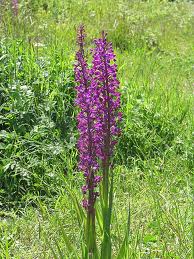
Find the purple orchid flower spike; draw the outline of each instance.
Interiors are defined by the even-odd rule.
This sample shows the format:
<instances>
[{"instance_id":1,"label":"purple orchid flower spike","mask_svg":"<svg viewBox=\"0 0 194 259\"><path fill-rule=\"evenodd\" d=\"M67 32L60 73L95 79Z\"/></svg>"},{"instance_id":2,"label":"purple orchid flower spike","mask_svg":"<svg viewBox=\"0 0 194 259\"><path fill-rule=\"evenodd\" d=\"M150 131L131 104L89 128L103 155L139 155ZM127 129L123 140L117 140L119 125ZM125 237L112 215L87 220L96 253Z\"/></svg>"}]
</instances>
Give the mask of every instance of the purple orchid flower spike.
<instances>
[{"instance_id":1,"label":"purple orchid flower spike","mask_svg":"<svg viewBox=\"0 0 194 259\"><path fill-rule=\"evenodd\" d=\"M110 250L110 242L108 243L110 228L110 219L109 212L112 205L110 204L109 175L109 171L111 164L111 157L113 154L113 150L116 143L116 138L120 132L117 123L121 118L121 113L119 113L120 103L119 82L117 79L117 68L115 55L113 51L112 44L107 42L106 35L103 31L102 38L94 40L95 47L91 51L93 56L92 67L88 68L87 60L85 56L84 47L85 34L84 27L80 25L77 38L79 49L76 54L75 77L77 84L76 89L77 93L76 104L81 109L77 117L79 134L78 147L80 160L79 161L79 169L84 172L85 184L82 188L82 192L84 196L82 203L87 212L87 240L89 253L94 253L96 249L95 220L95 206L96 198L100 195L96 188L102 180L103 184L102 192L103 206L104 244L105 244L104 251ZM102 177L96 174L102 169ZM102 258L108 258L106 253Z\"/></svg>"},{"instance_id":2,"label":"purple orchid flower spike","mask_svg":"<svg viewBox=\"0 0 194 259\"><path fill-rule=\"evenodd\" d=\"M95 123L96 111L93 107L93 98L95 89L91 83L92 78L91 75L91 71L88 67L87 62L84 51L84 44L85 34L84 27L80 26L78 33L77 40L78 46L79 44L79 49L76 55L75 76L77 84L76 90L77 92L76 104L81 109L77 117L78 123L78 127L80 135L78 142L78 146L80 159L79 164L79 169L84 172L84 176L86 181L86 185L82 187L82 191L84 195L89 194L87 203L85 202L86 198L84 198L84 207L88 210L94 210L94 205L96 198L99 195L94 190L97 185L100 181L101 177L96 175L99 165L97 159L96 152L95 133L96 135L95 127Z\"/></svg>"}]
</instances>

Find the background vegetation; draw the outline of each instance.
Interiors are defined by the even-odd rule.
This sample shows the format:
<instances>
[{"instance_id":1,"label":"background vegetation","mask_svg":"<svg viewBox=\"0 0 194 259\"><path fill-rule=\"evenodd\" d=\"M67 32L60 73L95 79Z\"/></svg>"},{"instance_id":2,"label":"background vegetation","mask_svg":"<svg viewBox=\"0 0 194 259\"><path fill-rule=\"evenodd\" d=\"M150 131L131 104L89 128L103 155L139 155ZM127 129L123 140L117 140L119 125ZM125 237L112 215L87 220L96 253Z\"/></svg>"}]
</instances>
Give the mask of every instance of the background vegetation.
<instances>
[{"instance_id":1,"label":"background vegetation","mask_svg":"<svg viewBox=\"0 0 194 259\"><path fill-rule=\"evenodd\" d=\"M115 151L115 176L114 207L112 227L113 235L114 254L117 255L124 234L129 204L131 217L130 228L129 258L192 258L192 179L193 161L192 138L192 97L194 53L194 5L192 1L128 0L90 0L86 1L76 0L37 0L19 1L19 14L15 17L11 1L3 0L0 4L0 176L0 258L51 258L59 246L64 252L64 258L74 258L67 254L62 228L71 242L75 243L79 252L81 241L81 232L68 188L81 200L82 195L80 190L83 180L82 174L77 171L77 157L76 142L77 138L76 117L73 64L76 48L76 28L81 23L85 24L88 35L88 51L92 43L92 39L99 36L101 30L108 32L108 37L113 43L117 55L118 71L122 96L122 111L124 116L122 124L122 135Z\"/></svg>"}]
</instances>

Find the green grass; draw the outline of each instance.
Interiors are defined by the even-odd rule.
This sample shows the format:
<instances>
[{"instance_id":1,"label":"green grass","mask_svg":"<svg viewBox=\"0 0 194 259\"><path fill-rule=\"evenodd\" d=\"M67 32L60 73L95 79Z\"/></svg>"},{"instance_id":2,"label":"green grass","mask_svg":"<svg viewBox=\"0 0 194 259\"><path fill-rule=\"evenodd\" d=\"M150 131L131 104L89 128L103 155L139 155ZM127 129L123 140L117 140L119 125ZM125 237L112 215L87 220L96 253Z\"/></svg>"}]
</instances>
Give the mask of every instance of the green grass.
<instances>
[{"instance_id":1,"label":"green grass","mask_svg":"<svg viewBox=\"0 0 194 259\"><path fill-rule=\"evenodd\" d=\"M121 85L123 121L121 125L122 134L115 152L115 167L114 204L112 226L113 258L118 254L126 229L129 205L130 203L130 230L128 258L192 258L192 177L193 165L192 132L193 125L192 106L193 67L194 57L193 51L194 41L194 3L187 1L161 1L157 0L143 1L138 0L130 1L92 1L59 1L20 1L20 12L18 17L14 17L11 11L9 1L4 1L1 7L3 11L0 18L0 194L0 258L53 258L52 248L59 255L58 243L67 258L75 258L68 254L65 244L63 228L71 243L75 244L77 251L80 255L82 235L81 228L77 220L74 206L64 180L64 176L72 191L76 193L78 200L82 199L80 188L83 182L82 174L77 171L77 157L76 142L78 135L76 128L76 116L73 67L76 45L76 28L81 23L85 24L88 35L87 47L89 52L93 37L98 37L102 29L108 32L108 37L113 43L117 56L118 74ZM100 239L100 231L99 226L97 230L98 244Z\"/></svg>"}]
</instances>

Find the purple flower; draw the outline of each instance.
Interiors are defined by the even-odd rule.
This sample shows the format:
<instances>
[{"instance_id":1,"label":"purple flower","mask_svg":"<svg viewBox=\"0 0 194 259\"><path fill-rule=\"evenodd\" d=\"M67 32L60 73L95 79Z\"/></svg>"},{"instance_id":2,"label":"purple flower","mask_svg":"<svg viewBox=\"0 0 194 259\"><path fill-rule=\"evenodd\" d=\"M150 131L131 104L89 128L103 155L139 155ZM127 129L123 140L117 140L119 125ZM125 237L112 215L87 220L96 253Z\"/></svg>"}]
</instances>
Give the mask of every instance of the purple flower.
<instances>
[{"instance_id":1,"label":"purple flower","mask_svg":"<svg viewBox=\"0 0 194 259\"><path fill-rule=\"evenodd\" d=\"M14 15L17 16L18 14L18 0L12 0L12 6Z\"/></svg>"},{"instance_id":2,"label":"purple flower","mask_svg":"<svg viewBox=\"0 0 194 259\"><path fill-rule=\"evenodd\" d=\"M86 186L82 186L82 190L83 194L86 194L88 190L88 186L84 185Z\"/></svg>"},{"instance_id":3,"label":"purple flower","mask_svg":"<svg viewBox=\"0 0 194 259\"><path fill-rule=\"evenodd\" d=\"M95 46L96 47L92 49L93 59L91 72L92 76L92 80L91 84L95 91L93 103L93 106L96 107L95 130L95 137L94 141L96 145L97 156L108 166L110 163L110 158L112 154L115 143L116 145L115 137L119 135L120 131L116 123L121 120L122 116L118 110L120 107L120 94L118 91L119 86L119 82L117 79L117 67L115 63L116 59L113 51L112 44L107 42L106 36L104 32L102 34L102 38L94 40Z\"/></svg>"},{"instance_id":4,"label":"purple flower","mask_svg":"<svg viewBox=\"0 0 194 259\"><path fill-rule=\"evenodd\" d=\"M84 196L82 202L82 206L87 210L87 223L86 232L89 253L93 254L96 249L95 218L95 200L99 196L99 192L95 189L102 180L102 181L103 219L104 239L102 244L104 253L102 257L107 259L107 252L111 247L111 243L109 239L110 235L110 229L112 201L112 191L113 184L109 189L109 170L112 166L111 158L116 141L116 137L120 134L120 130L116 124L121 120L122 116L119 111L120 105L120 93L118 92L119 82L117 79L117 68L115 55L112 48L112 44L107 42L106 36L103 31L102 38L94 40L95 47L91 51L93 57L91 69L88 66L84 51L84 44L85 34L84 27L80 25L77 38L79 49L76 55L75 73L77 97L75 102L80 109L80 111L77 117L79 134L78 147L80 160L79 161L79 169L83 172L85 179L85 184L82 188L82 192ZM102 177L96 174L102 167Z\"/></svg>"},{"instance_id":5,"label":"purple flower","mask_svg":"<svg viewBox=\"0 0 194 259\"><path fill-rule=\"evenodd\" d=\"M88 208L88 200L84 199L82 202L82 206L86 209Z\"/></svg>"},{"instance_id":6,"label":"purple flower","mask_svg":"<svg viewBox=\"0 0 194 259\"><path fill-rule=\"evenodd\" d=\"M95 89L91 83L92 76L91 71L88 67L86 57L85 59L84 46L85 32L83 26L80 26L77 38L77 42L79 46L79 50L76 54L75 77L77 84L76 90L77 92L77 97L75 102L80 109L80 111L77 117L78 123L78 129L80 134L78 142L79 156L80 157L79 164L79 169L83 171L86 182L86 185L82 187L82 191L84 195L88 193L88 202L84 197L83 207L89 210L93 210L95 201L97 196L94 190L98 183L100 178L95 175L99 167L97 159L96 152L95 133L96 135L95 126L96 110L93 106L93 101Z\"/></svg>"},{"instance_id":7,"label":"purple flower","mask_svg":"<svg viewBox=\"0 0 194 259\"><path fill-rule=\"evenodd\" d=\"M77 42L79 46L79 50L76 54L75 77L77 84L76 90L77 92L77 97L75 102L80 109L80 111L77 117L78 123L78 129L80 134L78 142L79 156L79 168L83 173L87 184L82 187L82 191L85 196L88 192L88 203L84 202L84 207L89 210L93 209L96 198L99 195L94 190L101 181L102 177L95 175L99 169L99 162L102 161L103 179L108 173L108 169L110 166L110 160L116 141L116 137L121 132L116 123L121 120L122 115L118 110L120 107L120 93L118 92L119 82L117 79L117 67L115 63L116 59L112 48L112 44L107 42L105 33L102 33L102 38L94 40L95 46L91 51L93 58L91 70L88 66L84 51L84 44L85 34L84 27L80 25L77 38Z\"/></svg>"}]
</instances>

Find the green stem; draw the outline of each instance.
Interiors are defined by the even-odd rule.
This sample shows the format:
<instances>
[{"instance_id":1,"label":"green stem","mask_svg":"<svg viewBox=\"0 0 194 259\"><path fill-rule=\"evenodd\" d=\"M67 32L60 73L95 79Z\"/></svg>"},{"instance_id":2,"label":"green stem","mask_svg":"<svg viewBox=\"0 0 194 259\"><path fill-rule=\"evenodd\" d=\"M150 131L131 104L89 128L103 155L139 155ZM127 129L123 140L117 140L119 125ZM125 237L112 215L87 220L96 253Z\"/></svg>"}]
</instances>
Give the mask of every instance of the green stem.
<instances>
[{"instance_id":1,"label":"green stem","mask_svg":"<svg viewBox=\"0 0 194 259\"><path fill-rule=\"evenodd\" d=\"M88 254L87 258L92 259L97 258L97 254L96 239L95 221L95 210L93 207L93 210L89 211L88 210L87 217L87 256Z\"/></svg>"},{"instance_id":2,"label":"green stem","mask_svg":"<svg viewBox=\"0 0 194 259\"><path fill-rule=\"evenodd\" d=\"M110 259L111 257L111 248L110 229L110 224L109 205L109 167L107 164L103 166L103 233L103 239L101 251L101 258Z\"/></svg>"}]
</instances>

